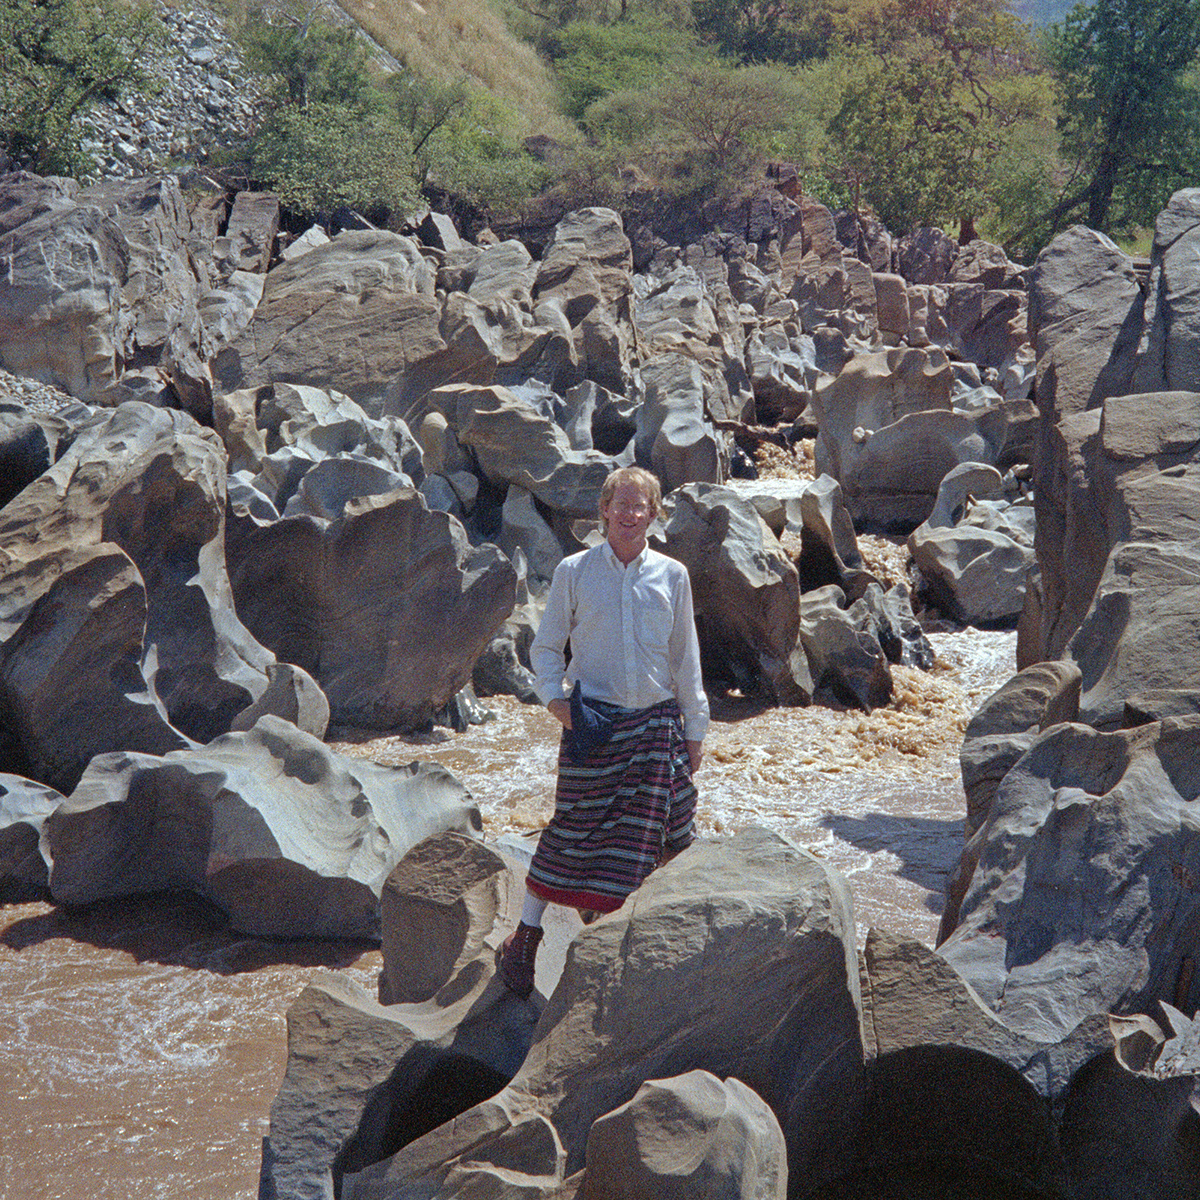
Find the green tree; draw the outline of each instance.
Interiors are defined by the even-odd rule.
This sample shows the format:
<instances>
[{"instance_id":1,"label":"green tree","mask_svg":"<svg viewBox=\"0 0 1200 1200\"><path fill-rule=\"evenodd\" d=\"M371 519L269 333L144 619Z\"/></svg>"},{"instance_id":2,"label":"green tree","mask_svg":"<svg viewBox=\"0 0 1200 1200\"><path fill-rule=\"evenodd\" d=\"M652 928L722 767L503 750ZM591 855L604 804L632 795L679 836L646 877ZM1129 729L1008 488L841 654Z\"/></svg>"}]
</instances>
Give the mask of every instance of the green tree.
<instances>
[{"instance_id":1,"label":"green tree","mask_svg":"<svg viewBox=\"0 0 1200 1200\"><path fill-rule=\"evenodd\" d=\"M1200 162L1200 91L1190 70L1200 51L1200 0L1103 0L1093 5L1077 5L1060 25L1049 30L1044 44L1058 88L1062 150L1074 166L1062 197L1047 214L1054 229L1079 210L1090 226L1105 232L1115 224L1150 221L1176 186L1193 181Z\"/></svg>"},{"instance_id":2,"label":"green tree","mask_svg":"<svg viewBox=\"0 0 1200 1200\"><path fill-rule=\"evenodd\" d=\"M305 107L310 103L327 104L347 104L364 110L374 102L375 87L370 75L366 48L353 28L332 26L316 20L305 21L276 15L275 20L252 19L245 24L241 37L251 69L274 80L279 101Z\"/></svg>"},{"instance_id":3,"label":"green tree","mask_svg":"<svg viewBox=\"0 0 1200 1200\"><path fill-rule=\"evenodd\" d=\"M961 239L974 236L976 220L994 205L997 163L1004 158L1006 146L1029 126L1045 122L1049 94L1025 27L1015 18L1008 0L825 0L844 51L840 109L829 125L830 140L837 150L830 165L835 178L850 170L868 202L891 227L903 233L914 223L946 223L958 219Z\"/></svg>"},{"instance_id":4,"label":"green tree","mask_svg":"<svg viewBox=\"0 0 1200 1200\"><path fill-rule=\"evenodd\" d=\"M273 81L275 104L252 137L248 148L252 174L277 193L286 206L326 222L337 207L346 206L365 211L393 210L416 204L419 193L410 129L403 124L392 96L372 78L365 47L352 29L335 28L318 21L302 22L287 19L275 24L252 19L241 32L253 68Z\"/></svg>"},{"instance_id":5,"label":"green tree","mask_svg":"<svg viewBox=\"0 0 1200 1200\"><path fill-rule=\"evenodd\" d=\"M366 212L383 207L394 209L417 204L418 193L407 136L397 120L382 110L363 112L346 105L311 103L306 107L285 104L274 111L255 135L251 149L251 166L255 177L271 187L288 207L327 221L334 209L344 205Z\"/></svg>"},{"instance_id":6,"label":"green tree","mask_svg":"<svg viewBox=\"0 0 1200 1200\"><path fill-rule=\"evenodd\" d=\"M812 11L797 0L693 0L692 15L698 35L714 45L722 56L743 65L773 62L793 64L824 55L832 37L833 24L827 13Z\"/></svg>"},{"instance_id":7,"label":"green tree","mask_svg":"<svg viewBox=\"0 0 1200 1200\"><path fill-rule=\"evenodd\" d=\"M0 0L0 144L15 161L43 174L87 175L96 165L81 147L81 119L100 101L112 101L132 90L151 91L154 85L143 65L147 52L162 36L162 26L148 5L135 7L103 0Z\"/></svg>"},{"instance_id":8,"label":"green tree","mask_svg":"<svg viewBox=\"0 0 1200 1200\"><path fill-rule=\"evenodd\" d=\"M830 141L838 148L832 164L840 173L853 174L855 186L888 227L902 234L917 225L937 224L978 211L983 204L981 154L987 135L986 124L962 101L959 77L943 56L886 62L869 55L856 55L847 62L841 109L830 124Z\"/></svg>"}]
</instances>

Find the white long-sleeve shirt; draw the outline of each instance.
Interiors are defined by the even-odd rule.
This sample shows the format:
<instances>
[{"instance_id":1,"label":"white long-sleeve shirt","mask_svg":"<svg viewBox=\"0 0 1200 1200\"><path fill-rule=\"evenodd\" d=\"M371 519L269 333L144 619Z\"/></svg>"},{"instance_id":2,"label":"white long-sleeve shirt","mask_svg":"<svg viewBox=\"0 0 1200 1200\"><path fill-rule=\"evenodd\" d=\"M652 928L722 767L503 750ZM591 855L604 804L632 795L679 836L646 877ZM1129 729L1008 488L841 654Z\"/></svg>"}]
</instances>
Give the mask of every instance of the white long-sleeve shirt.
<instances>
[{"instance_id":1,"label":"white long-sleeve shirt","mask_svg":"<svg viewBox=\"0 0 1200 1200\"><path fill-rule=\"evenodd\" d=\"M580 680L585 697L639 710L674 696L681 708L686 740L702 741L709 722L708 703L703 688L690 582L686 568L677 561L647 547L625 567L607 542L563 559L555 570L544 614L530 652L539 697L544 703L567 698L575 681ZM572 661L566 666L564 650L569 637Z\"/></svg>"}]
</instances>

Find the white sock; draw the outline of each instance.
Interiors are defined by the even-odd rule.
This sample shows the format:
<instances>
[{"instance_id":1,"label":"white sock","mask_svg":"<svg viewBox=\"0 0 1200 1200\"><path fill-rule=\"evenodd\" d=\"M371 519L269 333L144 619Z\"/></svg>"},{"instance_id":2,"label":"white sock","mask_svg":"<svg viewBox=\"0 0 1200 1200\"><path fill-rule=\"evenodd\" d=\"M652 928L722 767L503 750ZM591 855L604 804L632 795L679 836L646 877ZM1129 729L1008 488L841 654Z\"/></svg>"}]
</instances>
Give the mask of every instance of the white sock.
<instances>
[{"instance_id":1,"label":"white sock","mask_svg":"<svg viewBox=\"0 0 1200 1200\"><path fill-rule=\"evenodd\" d=\"M527 891L524 900L521 918L522 923L535 928L540 928L543 914L549 902L536 897L531 893Z\"/></svg>"}]
</instances>

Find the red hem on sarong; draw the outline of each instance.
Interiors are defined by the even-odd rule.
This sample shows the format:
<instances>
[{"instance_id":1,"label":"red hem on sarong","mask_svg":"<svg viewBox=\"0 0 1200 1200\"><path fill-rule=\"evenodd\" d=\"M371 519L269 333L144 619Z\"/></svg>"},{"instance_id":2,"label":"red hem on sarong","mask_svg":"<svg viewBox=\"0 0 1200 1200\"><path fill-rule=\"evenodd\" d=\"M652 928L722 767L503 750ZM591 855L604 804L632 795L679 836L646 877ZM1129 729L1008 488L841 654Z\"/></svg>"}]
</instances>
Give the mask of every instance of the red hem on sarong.
<instances>
[{"instance_id":1,"label":"red hem on sarong","mask_svg":"<svg viewBox=\"0 0 1200 1200\"><path fill-rule=\"evenodd\" d=\"M622 906L624 899L587 891L566 890L547 886L536 880L526 879L526 889L539 899L569 907L589 909L603 913L615 912Z\"/></svg>"}]
</instances>

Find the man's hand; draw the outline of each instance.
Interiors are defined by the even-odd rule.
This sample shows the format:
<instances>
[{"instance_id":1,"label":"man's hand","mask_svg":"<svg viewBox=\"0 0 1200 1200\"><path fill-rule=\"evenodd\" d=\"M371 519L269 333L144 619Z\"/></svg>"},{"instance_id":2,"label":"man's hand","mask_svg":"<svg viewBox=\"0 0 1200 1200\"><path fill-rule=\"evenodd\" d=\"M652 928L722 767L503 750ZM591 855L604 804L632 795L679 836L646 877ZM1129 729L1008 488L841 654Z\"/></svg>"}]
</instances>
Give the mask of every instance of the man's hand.
<instances>
[{"instance_id":1,"label":"man's hand","mask_svg":"<svg viewBox=\"0 0 1200 1200\"><path fill-rule=\"evenodd\" d=\"M698 770L700 766L703 754L701 741L686 740L686 745L689 761L691 773L695 774Z\"/></svg>"},{"instance_id":2,"label":"man's hand","mask_svg":"<svg viewBox=\"0 0 1200 1200\"><path fill-rule=\"evenodd\" d=\"M548 711L569 731L572 727L570 702L565 699L560 698L550 701L547 705Z\"/></svg>"}]
</instances>

